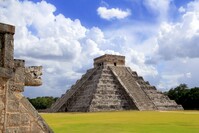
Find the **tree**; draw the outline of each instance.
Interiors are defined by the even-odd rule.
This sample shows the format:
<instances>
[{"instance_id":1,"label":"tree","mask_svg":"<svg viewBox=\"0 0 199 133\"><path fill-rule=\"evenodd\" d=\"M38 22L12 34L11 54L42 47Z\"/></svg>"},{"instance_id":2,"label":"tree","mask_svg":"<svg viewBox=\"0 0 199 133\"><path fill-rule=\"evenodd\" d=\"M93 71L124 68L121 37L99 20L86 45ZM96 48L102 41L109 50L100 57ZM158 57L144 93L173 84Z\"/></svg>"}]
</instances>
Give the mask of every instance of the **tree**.
<instances>
[{"instance_id":1,"label":"tree","mask_svg":"<svg viewBox=\"0 0 199 133\"><path fill-rule=\"evenodd\" d=\"M33 99L28 98L28 99L33 106L37 109L46 109L50 107L50 106L58 99L51 96L45 96L47 97L43 97L31 98Z\"/></svg>"},{"instance_id":2,"label":"tree","mask_svg":"<svg viewBox=\"0 0 199 133\"><path fill-rule=\"evenodd\" d=\"M175 88L170 89L166 94L168 95L170 99L175 100L177 103L182 105L184 109L199 109L199 89L198 87L192 88L188 88L186 84L181 84Z\"/></svg>"},{"instance_id":3,"label":"tree","mask_svg":"<svg viewBox=\"0 0 199 133\"><path fill-rule=\"evenodd\" d=\"M189 90L188 89L187 85L185 84L180 84L180 85L173 89L173 88L168 91L167 95L168 95L170 99L174 100L179 104L183 103L186 99L185 98Z\"/></svg>"}]
</instances>

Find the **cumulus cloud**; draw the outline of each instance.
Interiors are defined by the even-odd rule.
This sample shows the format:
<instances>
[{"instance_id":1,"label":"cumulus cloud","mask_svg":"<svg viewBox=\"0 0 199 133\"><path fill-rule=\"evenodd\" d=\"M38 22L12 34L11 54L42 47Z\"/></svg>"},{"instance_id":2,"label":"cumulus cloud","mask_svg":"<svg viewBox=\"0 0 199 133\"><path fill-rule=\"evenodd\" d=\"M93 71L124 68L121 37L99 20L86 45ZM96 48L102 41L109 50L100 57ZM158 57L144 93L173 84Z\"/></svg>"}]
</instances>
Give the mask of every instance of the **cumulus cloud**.
<instances>
[{"instance_id":1,"label":"cumulus cloud","mask_svg":"<svg viewBox=\"0 0 199 133\"><path fill-rule=\"evenodd\" d=\"M130 14L131 16L131 11L128 9L125 10L125 11L118 8L114 8L108 9L105 7L99 7L97 10L99 16L104 19L108 20L115 19L123 19L129 16Z\"/></svg>"},{"instance_id":2,"label":"cumulus cloud","mask_svg":"<svg viewBox=\"0 0 199 133\"><path fill-rule=\"evenodd\" d=\"M198 58L199 56L199 51L198 53L199 47L199 24L198 26L199 20L199 9L198 11L199 6L199 2L195 1L190 3L187 8L187 12L185 12L182 16L181 21L180 21L176 23L162 23L160 28L159 35L157 39L159 47L158 50L158 54L163 58L167 60L170 60L177 57L182 58L187 58L185 57L194 58Z\"/></svg>"},{"instance_id":3,"label":"cumulus cloud","mask_svg":"<svg viewBox=\"0 0 199 133\"><path fill-rule=\"evenodd\" d=\"M123 48L122 54L125 55L126 59L126 62L128 65L129 66L135 71L137 71L139 75L145 76L147 75L154 76L158 75L158 70L157 72L156 68L151 65L147 65L145 64L146 58L144 53L138 52L136 51L132 48Z\"/></svg>"},{"instance_id":4,"label":"cumulus cloud","mask_svg":"<svg viewBox=\"0 0 199 133\"><path fill-rule=\"evenodd\" d=\"M29 1L20 2L15 0L6 1L1 3L1 8L2 8L0 16L1 16L1 21L3 22L12 24L16 26L16 32L15 37L16 41L15 46L16 51L15 56L29 56L37 58L37 57L42 58L48 58L53 59L62 58L66 60L71 60L69 59L77 58L79 52L81 52L81 48L80 43L77 41L85 36L86 28L82 26L79 20L72 21L71 19L67 18L60 14L56 15L53 14L56 8L52 5L45 2L44 0L39 3L35 4ZM29 9L28 12L24 12L26 8ZM12 9L16 9L15 13ZM7 7L5 11L5 7Z\"/></svg>"},{"instance_id":5,"label":"cumulus cloud","mask_svg":"<svg viewBox=\"0 0 199 133\"><path fill-rule=\"evenodd\" d=\"M155 83L160 90L165 90L178 85L181 83L186 83L193 87L198 85L196 76L199 73L196 71L199 57L198 51L199 49L199 25L198 27L199 19L199 15L198 17L199 11L199 1L192 1L185 6L178 9L180 15L178 21L174 22L167 22L169 21L160 22L160 26L158 30L158 35L155 37L156 41L154 41L155 47L154 51L146 60L146 64L154 64L156 69L159 72L155 80L154 78Z\"/></svg>"}]
</instances>

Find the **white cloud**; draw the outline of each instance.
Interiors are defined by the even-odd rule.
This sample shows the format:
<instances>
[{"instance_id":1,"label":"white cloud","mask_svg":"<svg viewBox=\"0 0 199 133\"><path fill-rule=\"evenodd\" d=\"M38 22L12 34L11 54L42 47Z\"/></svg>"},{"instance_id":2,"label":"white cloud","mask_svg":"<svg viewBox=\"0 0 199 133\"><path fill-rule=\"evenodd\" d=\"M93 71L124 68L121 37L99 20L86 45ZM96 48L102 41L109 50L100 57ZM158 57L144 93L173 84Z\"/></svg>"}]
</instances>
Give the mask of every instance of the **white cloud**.
<instances>
[{"instance_id":1,"label":"white cloud","mask_svg":"<svg viewBox=\"0 0 199 133\"><path fill-rule=\"evenodd\" d=\"M158 85L158 88L162 89L160 90L164 90L166 89L164 88L169 89L173 87L178 86L180 84L179 81L180 78L183 78L184 75L182 74L174 74L168 73L170 74L162 74L161 79L161 80Z\"/></svg>"},{"instance_id":2,"label":"white cloud","mask_svg":"<svg viewBox=\"0 0 199 133\"><path fill-rule=\"evenodd\" d=\"M167 60L170 60L177 57L182 58L187 58L185 57L194 58L199 58L199 51L198 53L199 47L199 24L198 26L199 20L199 10L194 6L199 5L199 2L195 2L195 4L191 3L188 7L188 11L183 14L181 19L182 20L176 23L162 23L161 26L158 38L157 39L159 47L158 52L159 55L163 58Z\"/></svg>"},{"instance_id":3,"label":"white cloud","mask_svg":"<svg viewBox=\"0 0 199 133\"><path fill-rule=\"evenodd\" d=\"M134 48L123 48L122 54L125 55L126 59L126 63L128 67L129 65L133 71L137 71L139 75L144 76L150 75L151 76L157 76L158 74L157 70L151 65L146 65L145 62L146 61L145 54L140 52L138 52L134 50L132 49Z\"/></svg>"},{"instance_id":4,"label":"white cloud","mask_svg":"<svg viewBox=\"0 0 199 133\"><path fill-rule=\"evenodd\" d=\"M147 57L147 63L155 65L158 72L158 76L154 79L156 86L162 90L169 89L178 85L181 83L185 83L192 87L198 86L197 79L198 72L197 71L197 67L199 56L198 49L199 51L199 25L198 27L199 19L199 1L194 1L187 4L188 5L183 8L177 10L181 10L180 15L178 20L174 22L160 21L160 25L157 37L155 37L156 41L154 41L156 47L154 53L150 54L148 59ZM153 12L155 10L155 6L150 8L154 8ZM160 7L156 9L161 11ZM163 9L166 11L170 8ZM151 0L147 2L152 2Z\"/></svg>"},{"instance_id":5,"label":"white cloud","mask_svg":"<svg viewBox=\"0 0 199 133\"><path fill-rule=\"evenodd\" d=\"M154 14L158 15L160 20L162 21L163 20L167 19L168 11L170 7L171 1L173 0L143 0L143 2L146 8Z\"/></svg>"},{"instance_id":6,"label":"white cloud","mask_svg":"<svg viewBox=\"0 0 199 133\"><path fill-rule=\"evenodd\" d=\"M192 76L193 75L189 72L184 75L188 78L191 78Z\"/></svg>"},{"instance_id":7,"label":"white cloud","mask_svg":"<svg viewBox=\"0 0 199 133\"><path fill-rule=\"evenodd\" d=\"M127 11L124 11L118 8L114 8L108 9L105 7L99 7L97 10L99 16L104 19L108 20L115 19L123 19L129 16L130 14L131 16L131 11L128 9L125 10Z\"/></svg>"},{"instance_id":8,"label":"white cloud","mask_svg":"<svg viewBox=\"0 0 199 133\"><path fill-rule=\"evenodd\" d=\"M180 13L183 13L187 10L185 8L181 6L178 10Z\"/></svg>"},{"instance_id":9,"label":"white cloud","mask_svg":"<svg viewBox=\"0 0 199 133\"><path fill-rule=\"evenodd\" d=\"M185 59L183 58L175 58L175 59L167 61L160 61L158 64L158 69L163 69L161 70L162 71L158 70L159 74L157 77L156 82L158 88L165 91L182 83L186 83L189 87L193 87L198 86L198 73L197 71L199 63L199 58L191 58L187 59L186 64L183 60Z\"/></svg>"}]
</instances>

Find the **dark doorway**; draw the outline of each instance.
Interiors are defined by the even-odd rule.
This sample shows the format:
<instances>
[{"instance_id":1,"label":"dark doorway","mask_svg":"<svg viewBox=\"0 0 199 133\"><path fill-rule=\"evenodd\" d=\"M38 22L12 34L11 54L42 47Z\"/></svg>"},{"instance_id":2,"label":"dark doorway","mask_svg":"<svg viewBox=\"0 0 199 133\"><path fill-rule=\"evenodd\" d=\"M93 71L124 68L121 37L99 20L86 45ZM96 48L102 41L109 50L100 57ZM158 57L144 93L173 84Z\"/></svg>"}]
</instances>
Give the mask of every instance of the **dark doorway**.
<instances>
[{"instance_id":1,"label":"dark doorway","mask_svg":"<svg viewBox=\"0 0 199 133\"><path fill-rule=\"evenodd\" d=\"M65 109L65 112L68 112L67 106Z\"/></svg>"},{"instance_id":2,"label":"dark doorway","mask_svg":"<svg viewBox=\"0 0 199 133\"><path fill-rule=\"evenodd\" d=\"M114 67L115 66L118 64L114 63Z\"/></svg>"}]
</instances>

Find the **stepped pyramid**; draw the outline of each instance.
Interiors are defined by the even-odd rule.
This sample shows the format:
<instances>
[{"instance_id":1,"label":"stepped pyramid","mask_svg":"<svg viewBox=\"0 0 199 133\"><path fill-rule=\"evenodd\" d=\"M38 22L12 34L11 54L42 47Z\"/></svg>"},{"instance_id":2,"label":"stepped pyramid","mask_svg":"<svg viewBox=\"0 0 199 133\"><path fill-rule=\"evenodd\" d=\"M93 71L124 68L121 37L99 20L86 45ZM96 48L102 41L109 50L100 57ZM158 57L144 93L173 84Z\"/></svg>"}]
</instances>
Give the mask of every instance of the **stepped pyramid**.
<instances>
[{"instance_id":1,"label":"stepped pyramid","mask_svg":"<svg viewBox=\"0 0 199 133\"><path fill-rule=\"evenodd\" d=\"M86 74L83 75L80 80L77 80L76 84L71 86L71 88L64 94L51 106L50 111L53 112L86 112L103 111L126 110L183 110L182 105L177 105L175 101L171 100L165 95L161 92L156 89L155 87L150 85L149 82L145 82L142 77L138 76L136 72L131 70L130 68L125 66L125 56L111 55L106 54L94 59L94 68L87 70Z\"/></svg>"}]
</instances>

